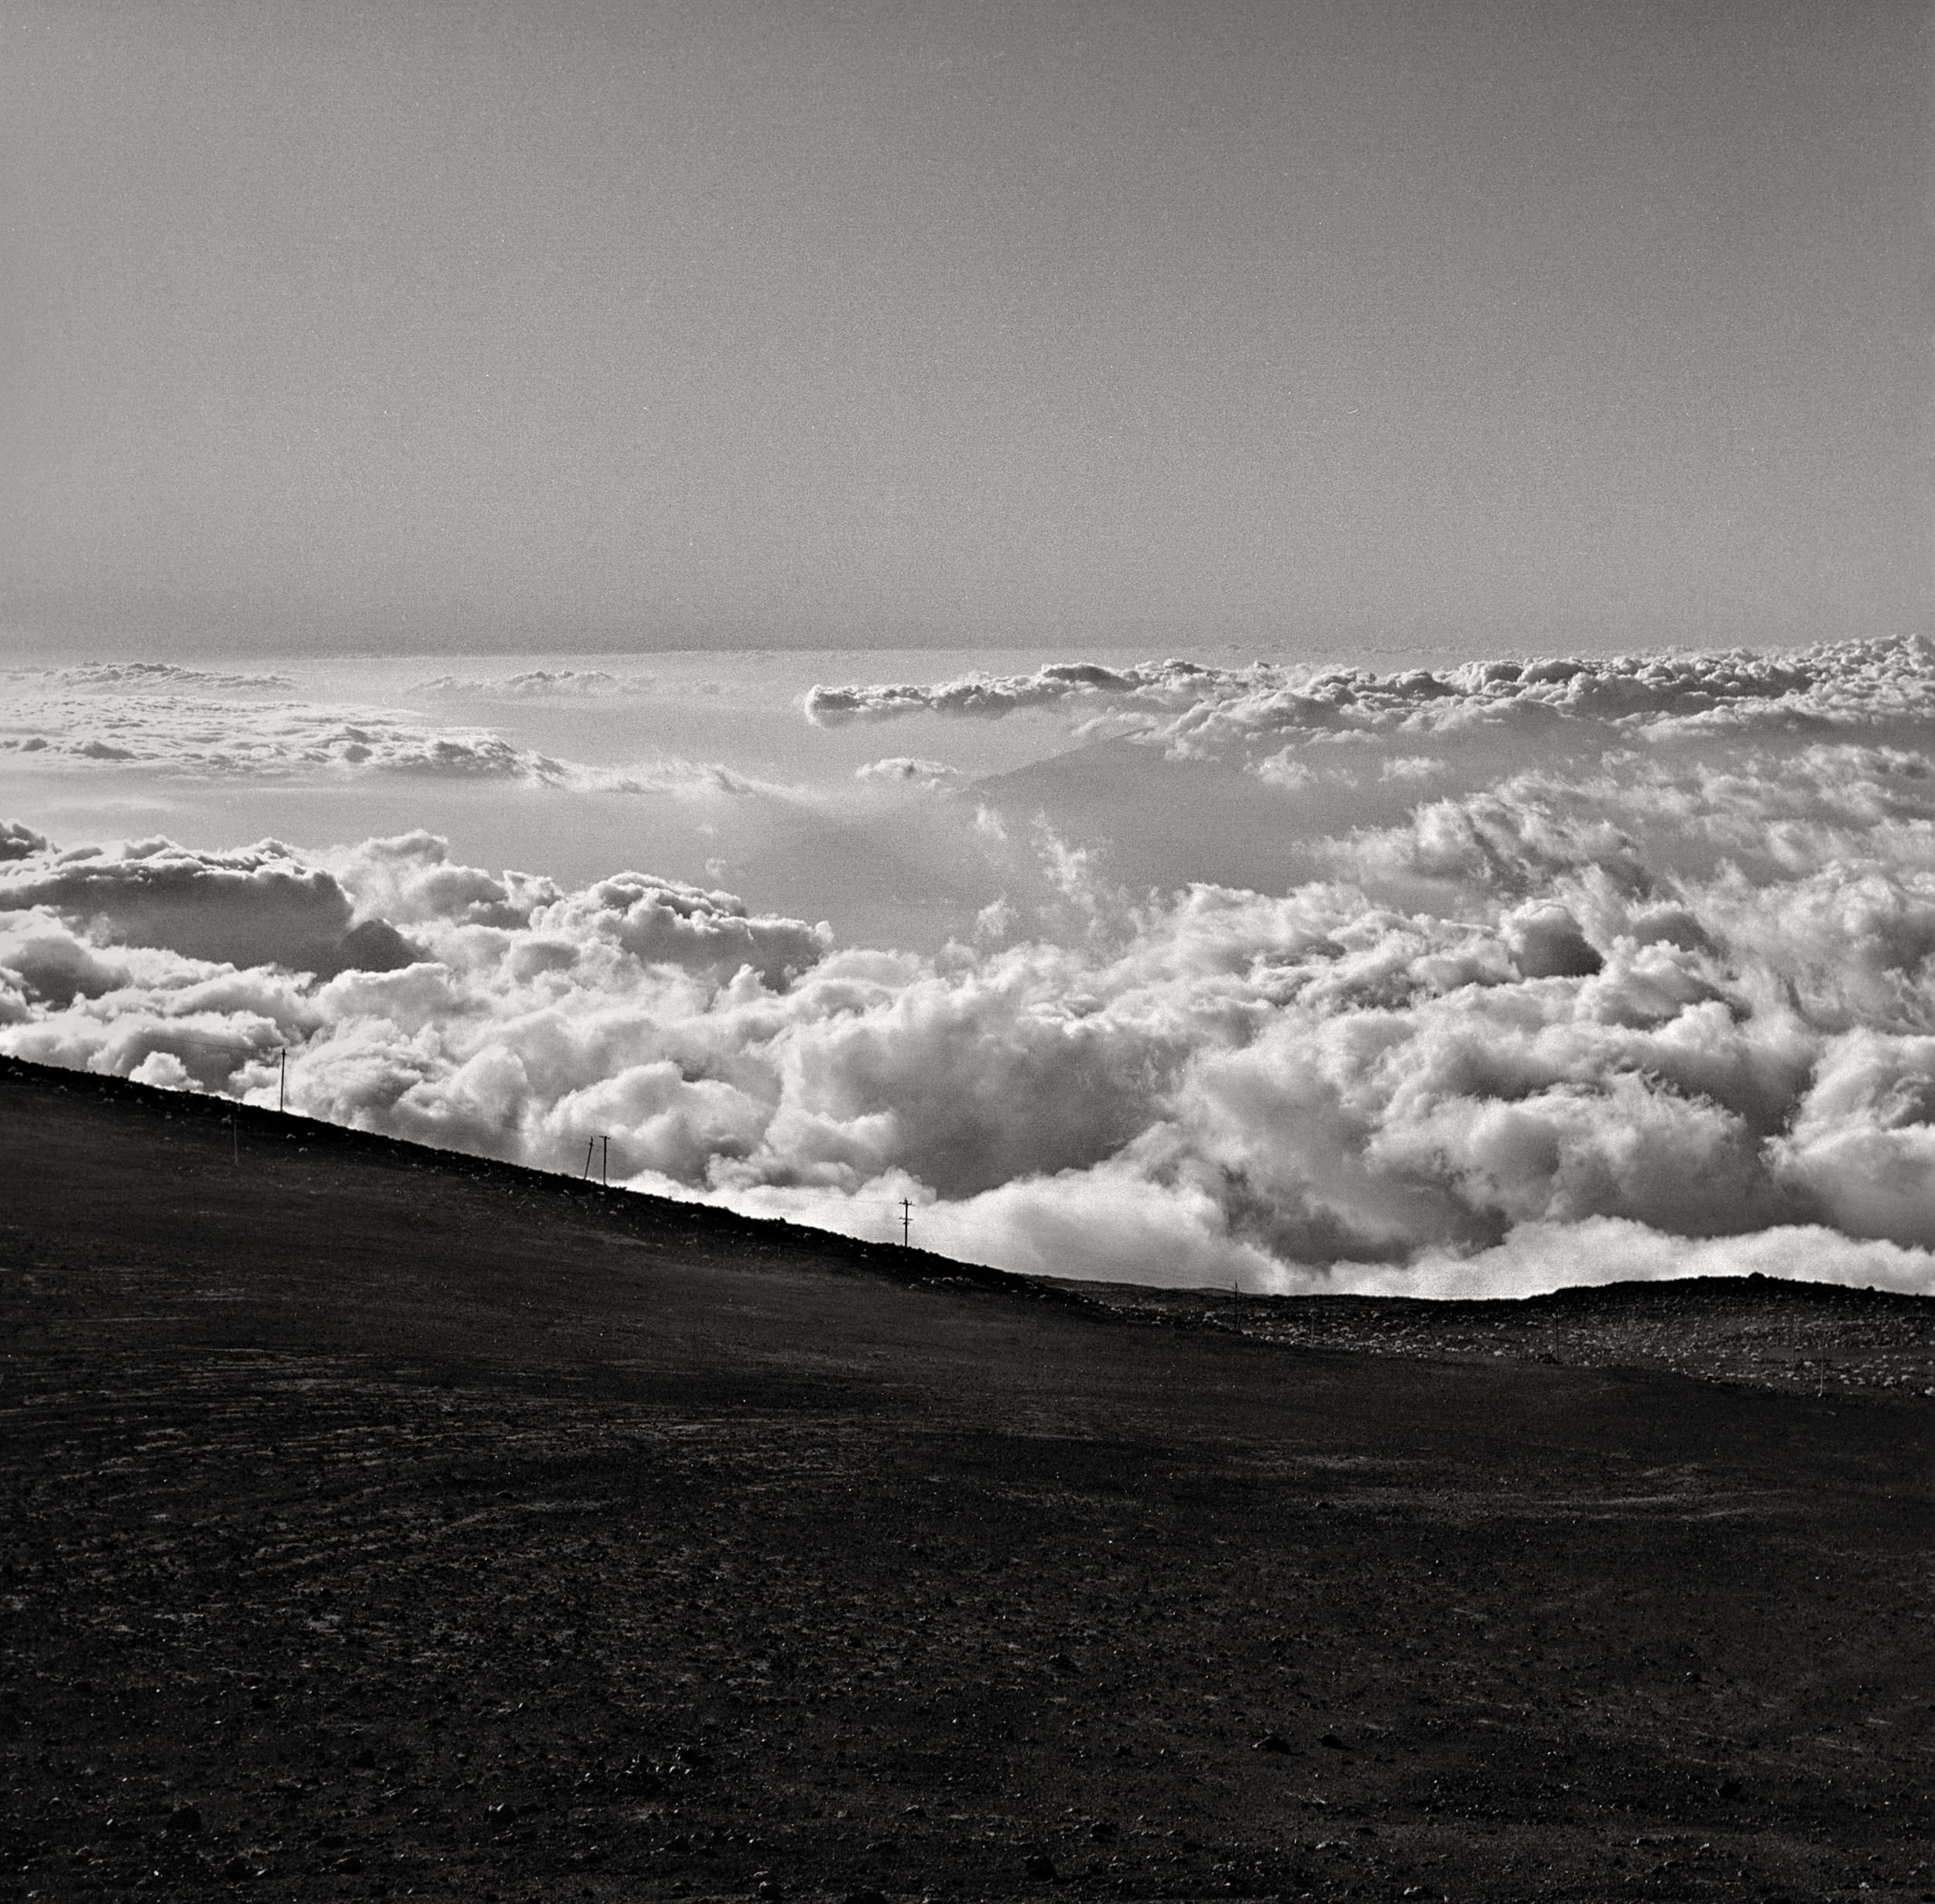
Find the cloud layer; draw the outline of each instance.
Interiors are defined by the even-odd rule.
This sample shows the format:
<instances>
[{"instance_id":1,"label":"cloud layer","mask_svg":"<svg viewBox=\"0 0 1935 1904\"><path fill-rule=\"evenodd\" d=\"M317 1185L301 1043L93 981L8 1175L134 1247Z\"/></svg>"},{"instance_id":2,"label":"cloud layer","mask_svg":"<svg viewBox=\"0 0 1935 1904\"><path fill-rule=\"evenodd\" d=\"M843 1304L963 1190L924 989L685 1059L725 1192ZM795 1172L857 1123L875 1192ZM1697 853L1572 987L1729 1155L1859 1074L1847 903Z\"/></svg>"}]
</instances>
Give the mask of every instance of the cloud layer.
<instances>
[{"instance_id":1,"label":"cloud layer","mask_svg":"<svg viewBox=\"0 0 1935 1904\"><path fill-rule=\"evenodd\" d=\"M652 683L645 677L617 676L605 669L529 669L505 677L465 677L445 674L418 683L415 692L443 697L508 698L511 699L604 698L649 687Z\"/></svg>"},{"instance_id":2,"label":"cloud layer","mask_svg":"<svg viewBox=\"0 0 1935 1904\"><path fill-rule=\"evenodd\" d=\"M115 694L148 692L252 692L290 690L295 684L288 676L274 673L239 673L194 669L163 662L122 661L79 663L60 667L17 667L0 674L17 691L43 691L50 688Z\"/></svg>"},{"instance_id":3,"label":"cloud layer","mask_svg":"<svg viewBox=\"0 0 1935 1904\"><path fill-rule=\"evenodd\" d=\"M1928 645L1917 638L1825 646L1796 654L1766 656L1747 652L1478 662L1437 673L1420 669L1385 676L1357 669L1297 669L1259 663L1243 669L1223 669L1174 659L1117 669L1090 663L1057 663L1022 676L971 674L934 684L872 683L813 687L805 700L807 718L822 727L926 714L955 718L998 718L1027 709L1056 709L1104 721L1188 754L1255 762L1274 748L1316 738L1454 736L1471 728L1533 733L1563 724L1611 728L1635 737L1757 731L1816 734L1883 727L1920 727L1935 717L1935 682Z\"/></svg>"},{"instance_id":4,"label":"cloud layer","mask_svg":"<svg viewBox=\"0 0 1935 1904\"><path fill-rule=\"evenodd\" d=\"M269 1052L288 1046L291 1103L313 1114L454 1147L572 1169L599 1133L629 1183L880 1235L902 1195L930 1246L1027 1270L1221 1284L1510 1294L1580 1280L1754 1269L1935 1290L1935 805L1926 654L1904 643L1786 656L1492 666L1440 677L1313 676L1296 688L1207 669L1044 671L1024 690L1159 711L1159 746L1132 752L1157 803L1185 796L1207 749L1275 817L1304 870L1276 892L1188 882L1126 891L1111 882L1108 854L1038 813L1023 827L985 807L975 824L1033 844L1037 885L988 909L974 940L927 957L834 946L824 928L635 872L580 887L461 865L426 833L305 854L272 842L216 854L156 840L64 852L25 827L0 828L0 1046L24 1055L201 1089L268 1094ZM932 762L896 758L862 771L891 785L939 779Z\"/></svg>"},{"instance_id":5,"label":"cloud layer","mask_svg":"<svg viewBox=\"0 0 1935 1904\"><path fill-rule=\"evenodd\" d=\"M437 725L406 711L321 704L296 700L211 699L215 690L287 687L276 677L207 676L156 663L119 665L37 673L0 705L0 755L45 768L132 767L187 776L274 779L382 775L430 780L493 782L615 793L745 793L759 785L722 765L673 758L615 767L589 766L516 745L487 728Z\"/></svg>"}]
</instances>

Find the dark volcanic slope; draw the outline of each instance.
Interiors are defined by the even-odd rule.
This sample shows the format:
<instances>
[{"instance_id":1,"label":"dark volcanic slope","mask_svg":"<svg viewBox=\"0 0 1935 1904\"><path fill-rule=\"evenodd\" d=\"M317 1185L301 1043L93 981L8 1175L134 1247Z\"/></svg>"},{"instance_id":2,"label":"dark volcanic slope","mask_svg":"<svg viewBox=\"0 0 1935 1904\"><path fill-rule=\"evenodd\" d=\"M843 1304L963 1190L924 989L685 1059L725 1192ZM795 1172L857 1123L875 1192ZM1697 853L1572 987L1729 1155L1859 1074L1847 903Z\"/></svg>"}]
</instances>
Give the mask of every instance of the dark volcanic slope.
<instances>
[{"instance_id":1,"label":"dark volcanic slope","mask_svg":"<svg viewBox=\"0 0 1935 1904\"><path fill-rule=\"evenodd\" d=\"M1002 1897L1065 1896L1919 1897L1930 1891L1930 1407L1734 1390L1664 1375L1328 1353L1124 1320L926 1258L635 1200L248 1113L236 1166L217 1106L13 1067L0 1072L8 1515L4 1880L10 1895L217 1888L281 1899L812 1896Z\"/></svg>"}]
</instances>

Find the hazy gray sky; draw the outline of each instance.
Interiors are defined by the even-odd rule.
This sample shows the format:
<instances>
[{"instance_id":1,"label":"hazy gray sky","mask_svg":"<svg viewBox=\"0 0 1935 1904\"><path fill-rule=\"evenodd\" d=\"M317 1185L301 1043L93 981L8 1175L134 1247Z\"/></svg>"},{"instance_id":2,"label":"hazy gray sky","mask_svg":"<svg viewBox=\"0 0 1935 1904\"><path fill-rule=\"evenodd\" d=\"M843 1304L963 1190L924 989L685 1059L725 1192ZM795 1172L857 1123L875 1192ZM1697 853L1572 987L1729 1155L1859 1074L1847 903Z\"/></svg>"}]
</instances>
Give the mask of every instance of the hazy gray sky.
<instances>
[{"instance_id":1,"label":"hazy gray sky","mask_svg":"<svg viewBox=\"0 0 1935 1904\"><path fill-rule=\"evenodd\" d=\"M0 607L17 645L72 629L91 647L513 646L1139 639L1172 649L1402 629L1517 648L1581 639L1792 641L1928 620L1930 19L1920 4L1283 3L709 4L4 3L0 96L5 247Z\"/></svg>"}]
</instances>

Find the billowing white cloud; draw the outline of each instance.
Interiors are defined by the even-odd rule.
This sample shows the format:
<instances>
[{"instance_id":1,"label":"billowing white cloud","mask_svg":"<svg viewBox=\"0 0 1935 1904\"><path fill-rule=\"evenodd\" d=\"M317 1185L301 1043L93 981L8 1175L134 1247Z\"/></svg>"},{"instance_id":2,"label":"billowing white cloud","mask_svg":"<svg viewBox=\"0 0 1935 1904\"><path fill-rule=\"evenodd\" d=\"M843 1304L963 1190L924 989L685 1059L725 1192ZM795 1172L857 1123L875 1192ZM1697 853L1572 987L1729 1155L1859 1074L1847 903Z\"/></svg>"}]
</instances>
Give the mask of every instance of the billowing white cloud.
<instances>
[{"instance_id":1,"label":"billowing white cloud","mask_svg":"<svg viewBox=\"0 0 1935 1904\"><path fill-rule=\"evenodd\" d=\"M931 1247L1035 1271L1228 1284L1508 1294L1574 1281L1752 1269L1935 1289L1935 779L1927 764L1929 657L1910 643L1802 656L1473 668L1438 678L1311 676L1293 691L1335 717L1277 720L1279 685L1199 668L1032 676L1016 691L1135 702L1166 718L1159 748L1126 750L1153 806L1228 786L1279 826L1296 872L1274 892L1202 883L1131 888L1098 846L1028 810L957 803L992 852L1035 854L1035 884L985 908L974 941L928 956L835 946L824 929L638 872L577 886L460 865L426 832L303 854L274 844L207 854L157 840L63 852L25 828L0 831L0 1048L183 1086L268 1094L268 1053L287 1045L292 1102L339 1121L568 1170L604 1133L616 1173L638 1186L885 1236L903 1196ZM1215 771L1194 750L1225 728L1257 738ZM903 759L862 772L918 785L935 763ZM1495 716L1510 745L1469 743Z\"/></svg>"}]
</instances>

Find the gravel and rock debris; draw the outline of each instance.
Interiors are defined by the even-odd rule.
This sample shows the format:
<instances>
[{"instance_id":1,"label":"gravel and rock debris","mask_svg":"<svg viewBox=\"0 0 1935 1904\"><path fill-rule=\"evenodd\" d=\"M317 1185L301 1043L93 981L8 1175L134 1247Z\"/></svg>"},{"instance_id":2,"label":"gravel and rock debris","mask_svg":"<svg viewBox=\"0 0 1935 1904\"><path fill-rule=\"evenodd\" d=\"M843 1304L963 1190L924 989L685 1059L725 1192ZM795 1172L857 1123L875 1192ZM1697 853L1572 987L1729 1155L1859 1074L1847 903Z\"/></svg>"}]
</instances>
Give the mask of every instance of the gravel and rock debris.
<instances>
[{"instance_id":1,"label":"gravel and rock debris","mask_svg":"<svg viewBox=\"0 0 1935 1904\"><path fill-rule=\"evenodd\" d=\"M1370 1354L1420 1358L1485 1357L1585 1368L1650 1370L1803 1395L1866 1393L1935 1400L1935 1299L1895 1293L1781 1280L1758 1276L1570 1288L1530 1298L1461 1300L1314 1295L1268 1298L1236 1291L1156 1290L1127 1286L1065 1282L1057 1286L1128 1320L1160 1326L1221 1329L1285 1345Z\"/></svg>"}]
</instances>

